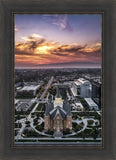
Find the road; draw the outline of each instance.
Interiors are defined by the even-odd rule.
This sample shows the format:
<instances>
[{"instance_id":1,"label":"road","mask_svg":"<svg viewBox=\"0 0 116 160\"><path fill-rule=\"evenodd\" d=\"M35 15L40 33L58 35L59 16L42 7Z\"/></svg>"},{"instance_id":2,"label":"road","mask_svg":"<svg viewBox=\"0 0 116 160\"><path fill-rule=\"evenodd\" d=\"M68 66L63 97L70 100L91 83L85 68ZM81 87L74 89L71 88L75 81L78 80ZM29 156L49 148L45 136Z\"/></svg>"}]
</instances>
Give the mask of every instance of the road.
<instances>
[{"instance_id":1,"label":"road","mask_svg":"<svg viewBox=\"0 0 116 160\"><path fill-rule=\"evenodd\" d=\"M79 146L77 145L81 146L80 145L84 146L82 145L87 146L101 146L102 144L102 142L15 142L15 145L22 145L20 146L28 144L26 145L35 145L33 146L38 145L45 145L45 146L49 145L47 146L55 145L59 146L57 145L61 146L59 145L63 146L61 145L66 145L66 143L69 147L70 145L73 146L71 145Z\"/></svg>"},{"instance_id":2,"label":"road","mask_svg":"<svg viewBox=\"0 0 116 160\"><path fill-rule=\"evenodd\" d=\"M37 138L31 137L33 138L29 137L31 138L25 138L25 137L22 139L27 140L59 140L59 138ZM81 138L60 138L60 140L94 140L94 138L83 138L85 139ZM102 138L96 138L96 140L102 140Z\"/></svg>"},{"instance_id":3,"label":"road","mask_svg":"<svg viewBox=\"0 0 116 160\"><path fill-rule=\"evenodd\" d=\"M96 111L100 116L101 116L101 111Z\"/></svg>"},{"instance_id":4,"label":"road","mask_svg":"<svg viewBox=\"0 0 116 160\"><path fill-rule=\"evenodd\" d=\"M19 120L16 121L22 124L22 126L18 132L17 136L15 136L15 139L20 139L21 137L21 135L23 131L26 126L26 123L25 125L26 118Z\"/></svg>"},{"instance_id":5,"label":"road","mask_svg":"<svg viewBox=\"0 0 116 160\"><path fill-rule=\"evenodd\" d=\"M41 99L43 99L46 93L46 92L50 86L53 81L54 77L52 76L47 84L46 83L45 89L40 98Z\"/></svg>"}]
</instances>

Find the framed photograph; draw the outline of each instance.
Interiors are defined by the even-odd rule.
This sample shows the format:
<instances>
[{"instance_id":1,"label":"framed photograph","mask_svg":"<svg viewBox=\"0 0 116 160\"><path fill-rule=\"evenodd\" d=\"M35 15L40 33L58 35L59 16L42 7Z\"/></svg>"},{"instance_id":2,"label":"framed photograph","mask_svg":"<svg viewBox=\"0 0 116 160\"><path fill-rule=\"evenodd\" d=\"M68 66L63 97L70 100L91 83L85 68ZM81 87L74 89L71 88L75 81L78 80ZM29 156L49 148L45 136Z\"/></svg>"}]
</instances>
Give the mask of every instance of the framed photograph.
<instances>
[{"instance_id":1,"label":"framed photograph","mask_svg":"<svg viewBox=\"0 0 116 160\"><path fill-rule=\"evenodd\" d=\"M44 14L20 14L14 13L15 37L15 52L14 50L15 58L15 91L14 100L15 106L14 125L14 144L16 145L45 145L61 145L68 146L66 145L87 146L102 146L103 139L102 134L103 130L102 119L103 115L101 102L102 100L101 94L102 86L102 78L101 74L102 70L102 20L103 13L80 13L64 14L60 13Z\"/></svg>"},{"instance_id":2,"label":"framed photograph","mask_svg":"<svg viewBox=\"0 0 116 160\"><path fill-rule=\"evenodd\" d=\"M116 85L115 80L115 23L115 1L98 1L94 2L90 1L61 1L57 2L49 1L44 2L40 1L33 1L25 2L12 0L10 1L0 1L1 13L1 28L0 32L1 38L1 82L1 110L0 114L1 122L1 159L23 159L27 158L36 159L82 159L115 159L115 131L115 91L114 89Z\"/></svg>"}]
</instances>

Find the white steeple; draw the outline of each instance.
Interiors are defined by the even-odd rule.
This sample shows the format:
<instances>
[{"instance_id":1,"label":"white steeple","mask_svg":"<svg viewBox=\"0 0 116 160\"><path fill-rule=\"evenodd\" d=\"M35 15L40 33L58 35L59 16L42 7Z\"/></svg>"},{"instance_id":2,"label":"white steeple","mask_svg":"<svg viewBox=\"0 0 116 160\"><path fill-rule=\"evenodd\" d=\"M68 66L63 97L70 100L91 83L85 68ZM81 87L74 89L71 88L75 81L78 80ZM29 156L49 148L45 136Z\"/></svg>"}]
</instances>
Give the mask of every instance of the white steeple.
<instances>
[{"instance_id":1,"label":"white steeple","mask_svg":"<svg viewBox=\"0 0 116 160\"><path fill-rule=\"evenodd\" d=\"M54 104L54 108L58 106L62 108L63 108L63 101L61 97L58 85L57 86L57 92L55 98Z\"/></svg>"}]
</instances>

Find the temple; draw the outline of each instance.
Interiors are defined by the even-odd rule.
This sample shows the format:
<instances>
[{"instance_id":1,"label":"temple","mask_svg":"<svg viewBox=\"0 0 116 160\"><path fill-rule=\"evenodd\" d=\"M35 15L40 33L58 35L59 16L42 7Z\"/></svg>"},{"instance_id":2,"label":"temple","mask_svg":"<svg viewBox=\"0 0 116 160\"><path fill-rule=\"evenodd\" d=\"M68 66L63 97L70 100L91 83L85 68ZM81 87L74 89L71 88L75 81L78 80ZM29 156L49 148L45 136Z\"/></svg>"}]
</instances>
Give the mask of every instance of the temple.
<instances>
[{"instance_id":1,"label":"temple","mask_svg":"<svg viewBox=\"0 0 116 160\"><path fill-rule=\"evenodd\" d=\"M68 128L71 130L72 130L72 120L71 107L67 99L63 101L61 96L60 93L59 87L57 84L57 91L54 102L50 101L52 100L50 98L47 104L46 103L46 108L44 118L44 129L46 130L50 129L50 130L54 131L55 135L59 135L57 134L60 133L64 130Z\"/></svg>"}]
</instances>

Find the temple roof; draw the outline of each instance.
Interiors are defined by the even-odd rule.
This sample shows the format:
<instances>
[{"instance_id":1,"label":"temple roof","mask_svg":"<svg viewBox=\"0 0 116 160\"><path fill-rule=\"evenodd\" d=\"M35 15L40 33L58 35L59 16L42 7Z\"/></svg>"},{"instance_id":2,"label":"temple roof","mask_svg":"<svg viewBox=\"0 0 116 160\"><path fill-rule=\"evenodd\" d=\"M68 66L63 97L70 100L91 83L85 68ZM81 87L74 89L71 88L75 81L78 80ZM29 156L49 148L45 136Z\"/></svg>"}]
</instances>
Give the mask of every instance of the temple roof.
<instances>
[{"instance_id":1,"label":"temple roof","mask_svg":"<svg viewBox=\"0 0 116 160\"><path fill-rule=\"evenodd\" d=\"M65 111L66 111L68 116L72 116L71 109L71 107L67 99L64 101L63 108Z\"/></svg>"},{"instance_id":2,"label":"temple roof","mask_svg":"<svg viewBox=\"0 0 116 160\"><path fill-rule=\"evenodd\" d=\"M46 110L45 108L45 114L47 117L52 109L53 111L54 106L52 105L54 104L49 101L45 106Z\"/></svg>"},{"instance_id":3,"label":"temple roof","mask_svg":"<svg viewBox=\"0 0 116 160\"><path fill-rule=\"evenodd\" d=\"M60 91L58 85L57 86L56 98L61 98Z\"/></svg>"},{"instance_id":4,"label":"temple roof","mask_svg":"<svg viewBox=\"0 0 116 160\"><path fill-rule=\"evenodd\" d=\"M53 103L51 103L51 99L49 99L47 104L46 105L45 115L48 116L52 117L51 118L51 119L55 119L54 118L58 113L60 115L62 119L65 119L67 115L68 116L72 116L71 109L71 107L67 99L65 100L63 104L63 108L59 107L61 106L56 106L55 109ZM57 85L57 91L56 98L60 98L61 97L60 94L59 88Z\"/></svg>"},{"instance_id":5,"label":"temple roof","mask_svg":"<svg viewBox=\"0 0 116 160\"><path fill-rule=\"evenodd\" d=\"M57 107L53 109L50 113L50 118L53 119L57 116L55 115L58 115L59 114L63 120L64 119L65 119L67 114L64 109L60 108L62 107L57 106Z\"/></svg>"}]
</instances>

